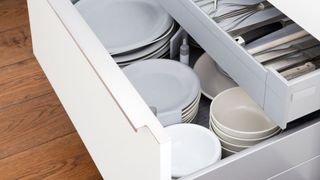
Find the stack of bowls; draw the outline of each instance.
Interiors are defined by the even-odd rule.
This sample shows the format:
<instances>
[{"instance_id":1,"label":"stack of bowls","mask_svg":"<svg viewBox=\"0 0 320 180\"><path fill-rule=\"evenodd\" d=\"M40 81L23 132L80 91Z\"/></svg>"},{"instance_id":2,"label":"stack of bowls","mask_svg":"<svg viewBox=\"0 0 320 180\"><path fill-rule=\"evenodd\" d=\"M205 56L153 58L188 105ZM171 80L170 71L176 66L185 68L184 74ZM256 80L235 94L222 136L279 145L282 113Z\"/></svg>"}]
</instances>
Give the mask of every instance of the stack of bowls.
<instances>
[{"instance_id":1,"label":"stack of bowls","mask_svg":"<svg viewBox=\"0 0 320 180\"><path fill-rule=\"evenodd\" d=\"M216 133L222 145L223 156L226 157L233 154L250 147L254 145L278 134L281 130L276 124L272 122L260 107L240 88L236 87L224 91L215 97L212 102L210 108L210 117L209 126L212 131Z\"/></svg>"},{"instance_id":2,"label":"stack of bowls","mask_svg":"<svg viewBox=\"0 0 320 180\"><path fill-rule=\"evenodd\" d=\"M122 67L126 66L138 61L155 58L160 58L168 54L171 38L174 34L177 26L172 18L156 1L144 0L123 0L119 1L109 0L80 0L75 5L84 19L94 32L119 66Z\"/></svg>"},{"instance_id":3,"label":"stack of bowls","mask_svg":"<svg viewBox=\"0 0 320 180\"><path fill-rule=\"evenodd\" d=\"M192 124L179 124L166 127L165 130L169 135L171 139L172 143L172 177L175 178L186 176L201 169L213 164L221 159L221 145L217 136L206 128L198 125Z\"/></svg>"},{"instance_id":4,"label":"stack of bowls","mask_svg":"<svg viewBox=\"0 0 320 180\"><path fill-rule=\"evenodd\" d=\"M147 105L156 109L156 115L163 126L180 123L191 123L197 114L201 95L200 86L200 82L197 76L190 67L176 61L163 59L153 59L135 63L123 68L123 72L128 78L147 104Z\"/></svg>"}]
</instances>

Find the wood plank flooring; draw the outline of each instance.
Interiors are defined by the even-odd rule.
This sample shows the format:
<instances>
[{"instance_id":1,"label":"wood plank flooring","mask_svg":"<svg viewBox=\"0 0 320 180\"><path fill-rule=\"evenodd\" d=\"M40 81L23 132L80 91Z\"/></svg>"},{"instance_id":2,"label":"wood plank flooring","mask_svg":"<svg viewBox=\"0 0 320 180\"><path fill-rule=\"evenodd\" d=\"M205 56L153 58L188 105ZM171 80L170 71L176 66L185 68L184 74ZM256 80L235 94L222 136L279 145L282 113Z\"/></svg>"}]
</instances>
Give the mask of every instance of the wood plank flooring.
<instances>
[{"instance_id":1,"label":"wood plank flooring","mask_svg":"<svg viewBox=\"0 0 320 180\"><path fill-rule=\"evenodd\" d=\"M28 17L26 0L0 0L0 180L23 179L52 179L56 180L71 179L79 180L84 179L93 180L98 179L102 179L98 171L76 131L40 67L32 53L32 45Z\"/></svg>"}]
</instances>

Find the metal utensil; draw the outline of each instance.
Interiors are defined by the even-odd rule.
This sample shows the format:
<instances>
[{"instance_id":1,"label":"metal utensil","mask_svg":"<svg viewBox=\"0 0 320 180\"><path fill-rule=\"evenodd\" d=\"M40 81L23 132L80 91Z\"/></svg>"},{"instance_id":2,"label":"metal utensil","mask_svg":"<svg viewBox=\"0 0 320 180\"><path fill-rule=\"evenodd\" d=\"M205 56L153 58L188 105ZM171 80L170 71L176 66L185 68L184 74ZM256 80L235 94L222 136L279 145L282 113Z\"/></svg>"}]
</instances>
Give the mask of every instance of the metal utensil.
<instances>
[{"instance_id":1,"label":"metal utensil","mask_svg":"<svg viewBox=\"0 0 320 180\"><path fill-rule=\"evenodd\" d=\"M309 33L304 30L301 30L299 31L284 37L282 37L261 45L248 50L247 50L249 54L254 55L256 54L264 51L278 46L284 44L301 38L309 35Z\"/></svg>"},{"instance_id":2,"label":"metal utensil","mask_svg":"<svg viewBox=\"0 0 320 180\"><path fill-rule=\"evenodd\" d=\"M278 60L265 65L265 67L270 67L278 71L282 71L283 70L291 67L304 62L309 61L320 56L320 46L318 46L311 49L304 51L301 55L287 58L280 59Z\"/></svg>"},{"instance_id":3,"label":"metal utensil","mask_svg":"<svg viewBox=\"0 0 320 180\"><path fill-rule=\"evenodd\" d=\"M258 54L254 56L257 61L261 63L264 63L268 61L275 60L275 59L290 55L293 55L305 50L312 48L319 45L320 43L317 39L312 38L312 39L296 44L290 46L286 48L284 48L272 50L267 51L263 53Z\"/></svg>"},{"instance_id":4,"label":"metal utensil","mask_svg":"<svg viewBox=\"0 0 320 180\"><path fill-rule=\"evenodd\" d=\"M242 15L244 16L249 15L251 15L257 12L262 11L269 8L273 7L270 3L266 1L263 1L258 3L252 4L245 4L229 3L225 3L225 5L230 6L236 6L243 7L218 16L213 17L214 20L218 23L223 21L227 19Z\"/></svg>"},{"instance_id":5,"label":"metal utensil","mask_svg":"<svg viewBox=\"0 0 320 180\"><path fill-rule=\"evenodd\" d=\"M286 18L279 21L268 24L249 31L243 33L235 38L234 38L239 44L244 46L245 45L250 43L260 38L272 33L281 29L295 22L288 18Z\"/></svg>"}]
</instances>

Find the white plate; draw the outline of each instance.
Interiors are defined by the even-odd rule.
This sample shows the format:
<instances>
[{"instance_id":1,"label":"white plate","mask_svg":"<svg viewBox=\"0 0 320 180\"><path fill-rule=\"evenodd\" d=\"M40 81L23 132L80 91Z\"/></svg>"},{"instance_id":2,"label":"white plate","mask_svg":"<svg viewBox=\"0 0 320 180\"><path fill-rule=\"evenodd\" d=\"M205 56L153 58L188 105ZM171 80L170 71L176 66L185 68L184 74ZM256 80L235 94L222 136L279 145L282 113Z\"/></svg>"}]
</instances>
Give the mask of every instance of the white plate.
<instances>
[{"instance_id":1,"label":"white plate","mask_svg":"<svg viewBox=\"0 0 320 180\"><path fill-rule=\"evenodd\" d=\"M180 111L180 112L191 104L198 95L199 90L200 86L199 80L194 72L187 66L183 64L172 60L154 59L152 60L148 60L136 63L126 67L122 69L126 75L131 82L135 87L147 104L157 108L158 114L169 112Z\"/></svg>"},{"instance_id":2,"label":"white plate","mask_svg":"<svg viewBox=\"0 0 320 180\"><path fill-rule=\"evenodd\" d=\"M169 42L167 43L162 47L156 51L140 59L135 60L121 63L119 63L117 64L121 67L124 67L134 63L140 62L144 60L151 59L155 59L159 58L163 56L169 51L170 47L169 48L170 43Z\"/></svg>"},{"instance_id":3,"label":"white plate","mask_svg":"<svg viewBox=\"0 0 320 180\"><path fill-rule=\"evenodd\" d=\"M113 58L117 63L124 63L128 61L132 61L134 60L141 59L146 56L154 53L155 52L156 52L166 44L168 43L173 33L174 26L174 22L173 24L169 31L171 31L163 39L155 43L142 48L135 51L124 54L114 55Z\"/></svg>"},{"instance_id":4,"label":"white plate","mask_svg":"<svg viewBox=\"0 0 320 180\"><path fill-rule=\"evenodd\" d=\"M199 103L197 103L194 107L193 106L191 110L190 108L190 111L184 114L182 114L182 121L185 121L186 119L190 119L191 115L192 117L193 115L198 113L199 105Z\"/></svg>"},{"instance_id":5,"label":"white plate","mask_svg":"<svg viewBox=\"0 0 320 180\"><path fill-rule=\"evenodd\" d=\"M162 8L156 1L144 0L81 0L75 5L83 17L110 53L113 54L121 53L142 47L156 39L165 33L169 29L172 24L173 20Z\"/></svg>"},{"instance_id":6,"label":"white plate","mask_svg":"<svg viewBox=\"0 0 320 180\"><path fill-rule=\"evenodd\" d=\"M187 114L191 111L192 111L192 110L195 106L199 104L201 96L201 91L199 91L199 93L195 100L187 107L184 109L183 108L182 115Z\"/></svg>"},{"instance_id":7,"label":"white plate","mask_svg":"<svg viewBox=\"0 0 320 180\"><path fill-rule=\"evenodd\" d=\"M182 122L185 123L191 123L195 118L198 113L199 107L199 105L197 105L192 113L191 113L187 116L182 119Z\"/></svg>"},{"instance_id":8,"label":"white plate","mask_svg":"<svg viewBox=\"0 0 320 180\"><path fill-rule=\"evenodd\" d=\"M218 70L214 61L207 53L204 53L197 61L194 67L194 71L198 76L200 80L202 93L207 97L212 100L213 98L221 92L227 89L238 86L237 85L237 84L222 73Z\"/></svg>"}]
</instances>

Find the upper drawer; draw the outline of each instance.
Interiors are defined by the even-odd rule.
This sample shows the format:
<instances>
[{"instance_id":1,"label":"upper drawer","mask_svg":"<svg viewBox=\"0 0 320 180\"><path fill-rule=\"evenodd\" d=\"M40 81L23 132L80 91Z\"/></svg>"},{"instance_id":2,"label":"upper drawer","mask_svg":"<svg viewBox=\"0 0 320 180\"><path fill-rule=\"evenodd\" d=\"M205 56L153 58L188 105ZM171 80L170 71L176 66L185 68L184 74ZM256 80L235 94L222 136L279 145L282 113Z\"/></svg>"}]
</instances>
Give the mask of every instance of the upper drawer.
<instances>
[{"instance_id":1,"label":"upper drawer","mask_svg":"<svg viewBox=\"0 0 320 180\"><path fill-rule=\"evenodd\" d=\"M312 112L320 108L320 87L319 83L320 79L320 71L315 71L289 81L284 78L279 72L264 66L253 57L245 48L240 45L225 31L195 3L191 0L158 0L163 6L204 49L209 54L264 110L281 128L286 128L287 123Z\"/></svg>"}]
</instances>

